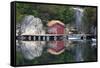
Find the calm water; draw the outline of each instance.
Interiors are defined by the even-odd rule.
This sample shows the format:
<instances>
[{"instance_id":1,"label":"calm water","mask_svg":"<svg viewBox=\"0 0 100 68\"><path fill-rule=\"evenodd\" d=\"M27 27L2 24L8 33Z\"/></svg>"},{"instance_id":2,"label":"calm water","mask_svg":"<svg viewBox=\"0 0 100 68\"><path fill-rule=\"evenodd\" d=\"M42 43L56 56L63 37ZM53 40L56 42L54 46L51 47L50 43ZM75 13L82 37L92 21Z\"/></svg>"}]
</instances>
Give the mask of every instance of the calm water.
<instances>
[{"instance_id":1,"label":"calm water","mask_svg":"<svg viewBox=\"0 0 100 68\"><path fill-rule=\"evenodd\" d=\"M59 41L61 42L54 41L50 41L46 42L42 41L24 41L26 42L22 41L15 41L17 42L16 49L17 50L16 53L16 64L19 65L27 65L34 64L32 65L37 64L41 64L56 63L66 63L73 62L88 61L96 61L97 59L97 47L96 42L94 42L90 40L78 40L70 41L72 40L67 40L65 41ZM62 52L60 54L56 55L49 52L48 53L48 49L51 49L49 48L53 49L53 52L54 51L57 51L58 54L61 50ZM59 48L57 49L59 50L54 50L56 47L56 49Z\"/></svg>"},{"instance_id":2,"label":"calm water","mask_svg":"<svg viewBox=\"0 0 100 68\"><path fill-rule=\"evenodd\" d=\"M30 65L41 64L45 64L62 63L77 62L84 61L96 61L97 59L97 48L96 41L88 40L69 40L53 41L26 41L16 40L16 64L19 65ZM20 25L18 29L17 30L17 25L16 27L17 31L16 29L16 36L25 35L36 35L38 34L43 35L48 34L45 32L47 32L42 23L41 19L35 17L31 15L30 16L26 16L22 23ZM81 32L82 30L82 24L81 20L82 16L83 16L82 11L78 10L76 12L76 25L75 25L78 31ZM85 29L85 26L84 27Z\"/></svg>"}]
</instances>

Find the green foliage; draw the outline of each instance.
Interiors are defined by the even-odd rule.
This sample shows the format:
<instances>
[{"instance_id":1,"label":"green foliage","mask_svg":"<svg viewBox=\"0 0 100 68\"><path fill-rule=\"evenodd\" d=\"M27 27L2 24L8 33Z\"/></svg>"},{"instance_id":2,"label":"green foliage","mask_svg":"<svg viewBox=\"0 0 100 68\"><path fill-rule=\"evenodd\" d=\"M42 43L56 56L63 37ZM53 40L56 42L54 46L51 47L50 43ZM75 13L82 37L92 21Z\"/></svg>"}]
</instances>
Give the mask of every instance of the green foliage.
<instances>
[{"instance_id":1,"label":"green foliage","mask_svg":"<svg viewBox=\"0 0 100 68\"><path fill-rule=\"evenodd\" d=\"M17 22L20 22L22 20L23 16L27 15L31 15L41 18L44 23L42 24L46 24L49 20L57 19L60 20L65 23L67 24L68 23L72 22L74 18L74 14L73 9L72 11L70 6L63 6L59 5L61 6L57 5L45 5L41 4L43 5L37 4L29 4L21 3L17 3L16 6L16 18Z\"/></svg>"},{"instance_id":2,"label":"green foliage","mask_svg":"<svg viewBox=\"0 0 100 68\"><path fill-rule=\"evenodd\" d=\"M65 51L64 60L66 62L74 62L75 61L73 55L67 51Z\"/></svg>"},{"instance_id":3,"label":"green foliage","mask_svg":"<svg viewBox=\"0 0 100 68\"><path fill-rule=\"evenodd\" d=\"M66 24L71 23L74 19L74 13L72 9L71 8L73 7L68 6L64 6L59 10L58 17L59 15L59 19L60 19Z\"/></svg>"},{"instance_id":4,"label":"green foliage","mask_svg":"<svg viewBox=\"0 0 100 68\"><path fill-rule=\"evenodd\" d=\"M21 53L17 52L16 53L16 65L24 64L23 63L23 57Z\"/></svg>"},{"instance_id":5,"label":"green foliage","mask_svg":"<svg viewBox=\"0 0 100 68\"><path fill-rule=\"evenodd\" d=\"M86 17L88 22L93 23L95 23L96 19L96 8L91 7L87 7L86 9L85 7L85 10L84 14L85 12L85 17Z\"/></svg>"},{"instance_id":6,"label":"green foliage","mask_svg":"<svg viewBox=\"0 0 100 68\"><path fill-rule=\"evenodd\" d=\"M17 56L16 59L17 57L16 62L18 64L45 64L58 63L71 62L73 62L73 58L71 54L66 51L59 55L54 55L50 54L46 51L44 51L42 55L40 57L36 57L35 59L29 61L24 59L23 58L21 54L17 52Z\"/></svg>"},{"instance_id":7,"label":"green foliage","mask_svg":"<svg viewBox=\"0 0 100 68\"><path fill-rule=\"evenodd\" d=\"M83 16L85 28L85 32L88 33L92 30L88 29L91 28L93 26L97 26L96 17L96 11L97 11L95 7L94 8L92 7L85 7L84 10L84 18Z\"/></svg>"},{"instance_id":8,"label":"green foliage","mask_svg":"<svg viewBox=\"0 0 100 68\"><path fill-rule=\"evenodd\" d=\"M36 7L31 4L26 4L16 3L16 20L18 24L21 20L22 20L25 15L32 15L37 16L38 14L38 13L35 9L34 11L35 8Z\"/></svg>"}]
</instances>

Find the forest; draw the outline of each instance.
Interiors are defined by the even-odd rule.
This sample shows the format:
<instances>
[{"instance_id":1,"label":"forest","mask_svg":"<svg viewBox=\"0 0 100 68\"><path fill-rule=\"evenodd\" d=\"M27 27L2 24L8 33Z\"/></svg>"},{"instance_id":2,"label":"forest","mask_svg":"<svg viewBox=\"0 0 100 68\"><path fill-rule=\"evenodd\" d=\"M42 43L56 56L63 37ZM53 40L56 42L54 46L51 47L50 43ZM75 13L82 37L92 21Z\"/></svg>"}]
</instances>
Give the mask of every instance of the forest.
<instances>
[{"instance_id":1,"label":"forest","mask_svg":"<svg viewBox=\"0 0 100 68\"><path fill-rule=\"evenodd\" d=\"M85 33L94 32L91 30L87 28L91 28L94 27L94 29L97 25L97 19L96 21L97 17L96 19L97 15L96 17L97 13L96 15L97 9L96 7L90 7L86 6L88 7L82 6L75 6L61 5L53 5L41 4L43 5L39 4L30 4L26 3L20 4L22 3L17 3L16 6L16 22L19 23L21 22L24 16L28 15L32 15L36 17L40 17L38 18L42 19L43 24L46 25L48 21L53 20L59 20L63 22L64 24L68 24L71 25L75 24L76 16L75 17L75 12L73 8L77 7L80 8L81 8L85 11L83 12L84 16L82 18L82 22L84 22L83 24L83 28L86 27L85 30L84 28Z\"/></svg>"}]
</instances>

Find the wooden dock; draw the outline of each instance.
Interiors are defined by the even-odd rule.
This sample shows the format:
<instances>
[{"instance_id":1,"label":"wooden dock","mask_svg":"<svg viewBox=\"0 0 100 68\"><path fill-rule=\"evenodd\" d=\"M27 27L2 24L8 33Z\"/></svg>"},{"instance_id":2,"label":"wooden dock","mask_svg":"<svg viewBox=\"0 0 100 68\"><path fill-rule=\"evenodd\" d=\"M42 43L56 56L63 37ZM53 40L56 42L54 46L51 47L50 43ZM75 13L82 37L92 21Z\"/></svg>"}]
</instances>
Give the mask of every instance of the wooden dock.
<instances>
[{"instance_id":1,"label":"wooden dock","mask_svg":"<svg viewBox=\"0 0 100 68\"><path fill-rule=\"evenodd\" d=\"M39 35L26 35L16 36L17 41L18 40L29 41L50 41L63 40L86 40L89 39L87 40L95 39L97 37L91 34L73 34L69 35L63 34L47 34L41 35L37 34Z\"/></svg>"}]
</instances>

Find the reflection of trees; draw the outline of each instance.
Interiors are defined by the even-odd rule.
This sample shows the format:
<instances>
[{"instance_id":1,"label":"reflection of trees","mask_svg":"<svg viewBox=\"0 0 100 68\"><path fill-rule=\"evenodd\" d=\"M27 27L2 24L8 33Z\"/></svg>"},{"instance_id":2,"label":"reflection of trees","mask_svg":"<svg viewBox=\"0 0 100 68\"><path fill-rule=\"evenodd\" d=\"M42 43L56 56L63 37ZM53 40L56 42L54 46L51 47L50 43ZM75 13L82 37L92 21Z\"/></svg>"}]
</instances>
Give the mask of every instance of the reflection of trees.
<instances>
[{"instance_id":1,"label":"reflection of trees","mask_svg":"<svg viewBox=\"0 0 100 68\"><path fill-rule=\"evenodd\" d=\"M97 57L96 48L92 46L92 43L94 42L86 41L66 41L66 45L65 43L66 48L64 48L68 51L66 51L67 53L70 52L70 53L73 58L72 57L73 61L72 59L73 62L86 61L96 61L97 58L95 57Z\"/></svg>"},{"instance_id":2,"label":"reflection of trees","mask_svg":"<svg viewBox=\"0 0 100 68\"><path fill-rule=\"evenodd\" d=\"M82 44L80 44L80 42L77 41L67 41L65 45L66 46L66 49L68 52L70 52L70 56L73 58L71 60L73 62L85 61L83 59L84 46ZM82 43L82 42L81 42ZM70 60L69 60L70 61Z\"/></svg>"},{"instance_id":3,"label":"reflection of trees","mask_svg":"<svg viewBox=\"0 0 100 68\"><path fill-rule=\"evenodd\" d=\"M24 57L25 58L31 60L35 58L36 57L37 57L41 56L43 49L43 48L45 44L45 42L37 41L21 41L21 44L19 44L20 46L20 48L19 48Z\"/></svg>"}]
</instances>

